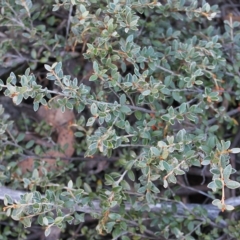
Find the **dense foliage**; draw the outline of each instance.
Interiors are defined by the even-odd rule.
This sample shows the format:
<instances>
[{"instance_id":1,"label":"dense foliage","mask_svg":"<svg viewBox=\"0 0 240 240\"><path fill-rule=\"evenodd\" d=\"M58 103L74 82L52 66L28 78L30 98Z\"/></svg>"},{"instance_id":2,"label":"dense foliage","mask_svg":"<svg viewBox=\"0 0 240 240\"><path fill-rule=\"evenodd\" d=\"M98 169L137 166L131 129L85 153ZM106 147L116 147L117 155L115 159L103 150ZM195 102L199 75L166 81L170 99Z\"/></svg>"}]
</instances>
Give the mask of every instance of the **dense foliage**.
<instances>
[{"instance_id":1,"label":"dense foliage","mask_svg":"<svg viewBox=\"0 0 240 240\"><path fill-rule=\"evenodd\" d=\"M27 232L21 232L21 224L13 233L9 232L10 221L7 216L29 228L32 224L43 226L47 237L54 226L64 229L63 239L76 239L80 236L90 239L194 239L215 239L224 234L226 240L237 238L239 221L211 219L204 208L188 209L180 214L177 208L182 205L180 198L175 196L173 188L191 168L200 168L211 173L213 179L208 181L209 192L203 193L222 211L235 209L232 205L225 202L230 189L238 189L240 185L237 179L239 162L233 154L240 152L234 137L238 129L238 118L233 117L239 112L238 103L240 92L240 68L239 22L234 22L231 16L221 24L214 19L219 19L219 6L211 6L206 2L178 0L159 1L141 0L130 0L98 1L94 0L34 1L28 0L20 1L2 0L1 4L0 27L2 31L0 45L0 63L6 70L0 79L0 87L5 96L10 97L15 105L32 104L34 111L40 111L42 105L68 113L74 111L76 118L68 121L67 136L75 135L73 156L64 155L72 143L68 140L65 146L54 144L54 150L62 153L53 156L54 166L49 167L47 157L51 152L51 146L42 146L36 139L26 140L28 130L38 133L40 138L55 142L50 130L55 127L59 135L63 129L44 117L45 122L36 122L30 118L18 119L18 123L12 121L4 111L4 103L1 109L0 130L1 170L0 178L3 186L30 190L16 204L8 194L4 199L6 215L1 216L8 224L4 227L1 240L16 236L25 240ZM29 157L33 157L33 169L23 168L20 162ZM171 206L163 206L156 211L153 206L170 200ZM94 221L87 224L86 216L89 212ZM67 231L67 224L81 226ZM87 165L93 158L95 167Z\"/></svg>"}]
</instances>

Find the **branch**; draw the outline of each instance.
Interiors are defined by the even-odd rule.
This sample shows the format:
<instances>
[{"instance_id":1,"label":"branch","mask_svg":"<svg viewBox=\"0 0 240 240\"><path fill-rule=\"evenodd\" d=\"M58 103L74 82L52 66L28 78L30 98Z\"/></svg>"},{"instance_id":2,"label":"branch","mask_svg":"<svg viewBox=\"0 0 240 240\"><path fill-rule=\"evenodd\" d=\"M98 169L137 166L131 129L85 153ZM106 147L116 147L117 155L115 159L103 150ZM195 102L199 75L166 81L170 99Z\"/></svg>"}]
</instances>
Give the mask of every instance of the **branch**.
<instances>
[{"instance_id":1,"label":"branch","mask_svg":"<svg viewBox=\"0 0 240 240\"><path fill-rule=\"evenodd\" d=\"M209 215L205 217L207 217L213 221L217 218L220 212L220 211L217 207L212 205L213 204L189 204L177 203L176 206L178 211L174 214L181 215L186 215L189 211L191 212L195 207L199 207L200 206L206 210L208 214ZM3 200L5 194L9 195L14 201L18 201L20 200L20 196L25 194L27 192L16 190L11 189L7 187L2 186L1 188L0 186L0 200ZM101 209L100 202L98 201L92 201L92 206L84 205L86 206L76 206L76 211L87 213L101 213ZM172 203L167 201L162 203L158 203L155 205L151 204L149 206L152 212L158 213L162 210L172 209ZM229 205L236 206L240 205L240 197L234 197L226 200L225 203ZM128 211L132 209L132 205L127 203L125 205L125 209ZM226 222L222 220L220 223L219 227L226 227L227 223ZM120 209L117 207L112 209L112 211L116 212Z\"/></svg>"}]
</instances>

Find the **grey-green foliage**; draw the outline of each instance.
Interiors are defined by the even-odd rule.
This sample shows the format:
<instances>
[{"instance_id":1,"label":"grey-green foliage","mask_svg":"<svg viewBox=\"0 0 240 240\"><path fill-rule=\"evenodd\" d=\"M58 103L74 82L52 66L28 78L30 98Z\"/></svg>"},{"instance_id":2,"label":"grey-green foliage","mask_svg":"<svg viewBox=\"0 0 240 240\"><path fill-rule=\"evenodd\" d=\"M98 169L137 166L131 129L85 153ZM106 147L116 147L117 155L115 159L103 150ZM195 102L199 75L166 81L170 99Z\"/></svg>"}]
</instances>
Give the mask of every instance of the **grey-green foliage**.
<instances>
[{"instance_id":1,"label":"grey-green foliage","mask_svg":"<svg viewBox=\"0 0 240 240\"><path fill-rule=\"evenodd\" d=\"M232 189L239 188L240 184L229 178L236 170L231 167L229 154L240 152L239 148L230 149L230 141L225 140L222 132L218 131L221 124L235 128L234 122L227 112L225 101L230 99L229 88L239 93L239 33L234 31L239 27L238 23L225 22L225 34L221 36L220 31L211 26L198 30L195 25L197 20L204 25L211 25L211 20L217 15L217 7L204 2L200 8L197 1L167 1L163 3L145 0L137 1L132 0L124 1L66 1L53 3L53 11L64 9L71 11L75 7L74 16L70 16L69 44L82 44L87 47L83 57L93 63L93 72L89 79L97 84L97 91L64 74L61 62L44 64L47 73L46 78L58 86L59 91L44 88L36 82L36 78L29 68L18 78L12 72L5 83L1 80L0 87L5 89L4 94L12 98L15 104L20 104L22 100L30 97L34 99L33 107L36 112L40 105L52 105L45 99L51 99L53 94L60 96L57 101L62 111L75 109L80 113L87 107L92 115L86 122L87 127L99 126L87 139L88 148L84 156L91 156L98 152L109 157L117 149L128 149L129 153L122 163L124 169L122 173L113 172L105 175L107 190L102 190L99 196L102 203L102 214L97 216L100 220L97 228L100 233L112 233L115 240L119 236L126 240L130 230L127 225L128 219L126 211L122 208L119 214L111 212L111 208L117 205L122 206L128 201L132 201L133 209L137 212L148 210L148 205L157 203L161 185L165 188L177 182L176 176L185 174L193 165L199 167L209 165L213 178L208 187L214 192L222 193L222 198L213 200L213 204L224 210L230 210L234 208L224 203L224 186ZM31 1L18 1L18 6L5 0L1 5L1 26L15 27L10 22L17 22L16 28L25 29L21 36L33 43L32 53L29 62L39 61L45 63L51 53L58 61L57 52L61 38L40 26L33 27L34 18L41 13ZM73 221L72 212L66 215L62 214L61 207L68 207L74 204L90 203L91 198L83 197L84 190L75 190L75 194L63 191L58 198L47 196L54 196L54 191L46 193L46 199L42 200L38 192L34 192L23 197L18 208L12 211L8 208L7 214L17 220L21 220L26 227L31 226L31 218L21 218L30 214L39 215L38 224L47 226L46 235L53 224L61 227L64 221L69 222ZM165 224L156 225L165 237L174 236L178 239L186 235L186 239L194 239L177 222L168 229ZM188 232L199 230L197 234L201 236L200 226L206 224L205 220L198 220L190 225L191 217L189 217ZM36 59L34 50L40 43L46 49L44 60ZM142 204L147 203L144 209L140 209L136 200L127 194L130 190L142 196ZM55 219L40 212L51 210L52 204L57 204L59 211ZM8 51L7 44L13 46L10 40L0 44L6 50L1 52L2 56ZM126 174L135 183L132 187L125 179ZM230 57L226 45L230 39L233 43L230 50ZM139 231L144 234L145 226L141 222ZM135 173L136 168L142 175L136 180ZM116 96L106 100L105 96L111 93ZM5 204L12 204L12 200L6 197ZM86 196L90 191L89 186L85 184ZM235 65L225 61L230 58ZM18 10L21 14L17 16L14 9ZM0 131L5 130L3 123ZM77 222L78 216L74 216Z\"/></svg>"}]
</instances>

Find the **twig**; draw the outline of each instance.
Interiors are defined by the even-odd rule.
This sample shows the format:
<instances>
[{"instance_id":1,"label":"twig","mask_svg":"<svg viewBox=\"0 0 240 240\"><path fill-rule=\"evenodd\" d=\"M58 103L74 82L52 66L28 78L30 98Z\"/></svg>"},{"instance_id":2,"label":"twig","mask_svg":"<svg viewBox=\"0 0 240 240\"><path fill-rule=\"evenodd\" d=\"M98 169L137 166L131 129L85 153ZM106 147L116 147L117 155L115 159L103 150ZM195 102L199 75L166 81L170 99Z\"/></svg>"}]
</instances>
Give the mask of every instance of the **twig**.
<instances>
[{"instance_id":1,"label":"twig","mask_svg":"<svg viewBox=\"0 0 240 240\"><path fill-rule=\"evenodd\" d=\"M129 105L125 105L127 106L131 109L133 110L137 110L147 113L156 113L156 111L151 110L140 107ZM120 107L122 106L120 104L116 104L107 102L100 102L96 100L89 100L89 102L100 104L103 104L111 106Z\"/></svg>"},{"instance_id":2,"label":"twig","mask_svg":"<svg viewBox=\"0 0 240 240\"><path fill-rule=\"evenodd\" d=\"M137 110L147 113L156 113L156 111L150 110L140 107L130 105L126 105L131 109L133 110Z\"/></svg>"},{"instance_id":3,"label":"twig","mask_svg":"<svg viewBox=\"0 0 240 240\"><path fill-rule=\"evenodd\" d=\"M179 168L181 165L182 164L187 160L182 160L179 164L175 165L177 166L172 169L174 170L172 170L166 175L165 175L163 179L166 180L169 176L173 174L175 170Z\"/></svg>"},{"instance_id":4,"label":"twig","mask_svg":"<svg viewBox=\"0 0 240 240\"><path fill-rule=\"evenodd\" d=\"M118 186L120 182L121 182L128 171L129 170L125 170L124 172L115 184L117 186ZM135 162L136 162L136 161L135 160Z\"/></svg>"},{"instance_id":5,"label":"twig","mask_svg":"<svg viewBox=\"0 0 240 240\"><path fill-rule=\"evenodd\" d=\"M187 236L189 236L197 230L197 228L199 228L203 223L204 222L200 222L194 229L191 229L193 230L189 232L189 233L184 236L184 240Z\"/></svg>"},{"instance_id":6,"label":"twig","mask_svg":"<svg viewBox=\"0 0 240 240\"><path fill-rule=\"evenodd\" d=\"M234 109L226 113L228 116L232 116L240 112L240 109L239 108L235 108L237 109ZM213 118L207 121L208 125L212 125L213 124L219 120L219 118Z\"/></svg>"},{"instance_id":7,"label":"twig","mask_svg":"<svg viewBox=\"0 0 240 240\"><path fill-rule=\"evenodd\" d=\"M179 195L188 195L186 194L190 195L191 193L188 192L187 194L186 191L183 190L185 189L180 189L182 188L184 188L190 190L192 192L198 193L207 197L211 199L215 199L210 195L208 194L201 190L200 191L201 187L203 189L207 189L207 188L206 184L205 186L199 185L201 186L195 186L194 188L192 187L186 186L180 183L178 183L181 187L179 190L177 190L176 194Z\"/></svg>"},{"instance_id":8,"label":"twig","mask_svg":"<svg viewBox=\"0 0 240 240\"><path fill-rule=\"evenodd\" d=\"M72 4L70 4L70 8L69 11L67 24L66 31L66 40L68 38L70 26L71 21L71 17L73 8Z\"/></svg>"},{"instance_id":9,"label":"twig","mask_svg":"<svg viewBox=\"0 0 240 240\"><path fill-rule=\"evenodd\" d=\"M121 232L118 236L115 237L111 240L115 240L120 239L118 238L124 235L129 233L126 231L125 232Z\"/></svg>"},{"instance_id":10,"label":"twig","mask_svg":"<svg viewBox=\"0 0 240 240\"><path fill-rule=\"evenodd\" d=\"M174 76L179 76L181 75L177 74L170 70L158 65L159 66L155 66L158 68L164 71L173 75Z\"/></svg>"}]
</instances>

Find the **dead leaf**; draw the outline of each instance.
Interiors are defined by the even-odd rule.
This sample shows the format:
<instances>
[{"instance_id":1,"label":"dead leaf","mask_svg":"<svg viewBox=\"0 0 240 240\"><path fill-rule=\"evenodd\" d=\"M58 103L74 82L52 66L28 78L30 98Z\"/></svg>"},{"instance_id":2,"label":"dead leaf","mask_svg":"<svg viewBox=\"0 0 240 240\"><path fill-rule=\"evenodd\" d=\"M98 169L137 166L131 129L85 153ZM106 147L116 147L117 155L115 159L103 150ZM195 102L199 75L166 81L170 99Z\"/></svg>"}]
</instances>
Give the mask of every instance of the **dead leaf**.
<instances>
[{"instance_id":1,"label":"dead leaf","mask_svg":"<svg viewBox=\"0 0 240 240\"><path fill-rule=\"evenodd\" d=\"M66 157L69 158L72 156L75 150L74 147L75 140L74 133L70 126L70 125L75 118L74 112L67 110L63 113L60 108L56 109L50 109L45 106L41 106L37 114L40 120L44 120L50 125L54 127L57 131L58 136L56 143L60 146L63 151L50 150L46 152L43 156L42 160L46 162L45 168L49 171L56 170L60 168L56 166L56 158ZM28 158L17 164L21 169L23 174L28 171L32 171L34 166L35 158ZM67 164L68 160L65 160L66 165ZM41 169L39 169L40 173L41 175Z\"/></svg>"}]
</instances>

